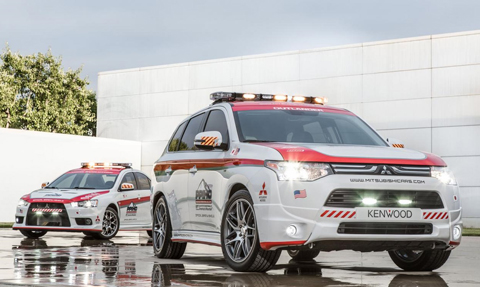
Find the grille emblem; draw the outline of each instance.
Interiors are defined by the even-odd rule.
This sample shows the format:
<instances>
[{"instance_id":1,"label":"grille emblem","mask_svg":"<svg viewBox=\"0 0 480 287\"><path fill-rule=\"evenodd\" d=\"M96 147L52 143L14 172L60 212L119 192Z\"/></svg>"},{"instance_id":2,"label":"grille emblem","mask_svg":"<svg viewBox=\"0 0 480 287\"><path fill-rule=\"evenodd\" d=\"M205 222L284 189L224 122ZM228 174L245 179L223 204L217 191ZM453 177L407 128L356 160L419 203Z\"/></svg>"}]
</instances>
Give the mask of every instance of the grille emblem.
<instances>
[{"instance_id":1,"label":"grille emblem","mask_svg":"<svg viewBox=\"0 0 480 287\"><path fill-rule=\"evenodd\" d=\"M386 165L384 165L382 169L380 174L385 175L385 174L389 175L393 174L392 173Z\"/></svg>"}]
</instances>

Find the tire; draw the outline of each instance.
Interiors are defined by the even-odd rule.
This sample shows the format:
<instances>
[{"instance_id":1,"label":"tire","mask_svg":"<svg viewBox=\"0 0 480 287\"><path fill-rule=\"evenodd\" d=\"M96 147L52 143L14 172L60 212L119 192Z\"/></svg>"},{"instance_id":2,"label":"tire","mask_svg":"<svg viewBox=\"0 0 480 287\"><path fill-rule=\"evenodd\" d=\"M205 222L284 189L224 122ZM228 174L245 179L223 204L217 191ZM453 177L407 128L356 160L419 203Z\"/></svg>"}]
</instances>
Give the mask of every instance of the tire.
<instances>
[{"instance_id":1,"label":"tire","mask_svg":"<svg viewBox=\"0 0 480 287\"><path fill-rule=\"evenodd\" d=\"M23 229L19 230L21 233L23 235L28 238L33 239L37 239L47 234L47 231L37 230L21 230Z\"/></svg>"},{"instance_id":2,"label":"tire","mask_svg":"<svg viewBox=\"0 0 480 287\"><path fill-rule=\"evenodd\" d=\"M153 240L153 245L154 253L158 258L179 259L183 256L187 245L187 243L181 242L174 242L171 240L172 234L172 228L168 208L165 197L161 195L161 198L157 202L154 210L152 226Z\"/></svg>"},{"instance_id":3,"label":"tire","mask_svg":"<svg viewBox=\"0 0 480 287\"><path fill-rule=\"evenodd\" d=\"M227 263L233 270L243 272L264 272L272 268L276 263L281 253L281 250L270 251L264 250L260 247L256 222L255 213L253 207L253 202L247 190L240 190L233 195L229 200L226 205L225 211L222 217L221 238L221 246L224 257Z\"/></svg>"},{"instance_id":4,"label":"tire","mask_svg":"<svg viewBox=\"0 0 480 287\"><path fill-rule=\"evenodd\" d=\"M311 249L309 250L289 250L287 251L290 257L295 261L311 261L319 255L320 251L319 249Z\"/></svg>"},{"instance_id":5,"label":"tire","mask_svg":"<svg viewBox=\"0 0 480 287\"><path fill-rule=\"evenodd\" d=\"M108 239L106 240L113 238L118 233L120 221L119 222L119 217L117 211L111 207L107 207L104 214L102 222L102 232L92 232L91 234L94 238L99 239Z\"/></svg>"},{"instance_id":6,"label":"tire","mask_svg":"<svg viewBox=\"0 0 480 287\"><path fill-rule=\"evenodd\" d=\"M145 231L147 232L148 236L152 238L153 236L153 232L154 231L150 230Z\"/></svg>"},{"instance_id":7,"label":"tire","mask_svg":"<svg viewBox=\"0 0 480 287\"><path fill-rule=\"evenodd\" d=\"M423 251L405 250L398 250L396 251L389 251L389 255L395 264L402 269L408 271L431 271L440 268L448 259L450 255L451 251L441 250L427 250Z\"/></svg>"}]
</instances>

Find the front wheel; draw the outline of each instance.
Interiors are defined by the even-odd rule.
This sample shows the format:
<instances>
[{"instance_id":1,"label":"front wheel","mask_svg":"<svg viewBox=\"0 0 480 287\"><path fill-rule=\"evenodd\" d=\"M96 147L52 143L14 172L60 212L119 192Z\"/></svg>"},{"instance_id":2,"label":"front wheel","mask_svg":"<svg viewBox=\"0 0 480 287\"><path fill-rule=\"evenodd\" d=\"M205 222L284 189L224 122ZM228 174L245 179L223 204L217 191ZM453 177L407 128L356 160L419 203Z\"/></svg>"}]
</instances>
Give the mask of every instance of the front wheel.
<instances>
[{"instance_id":1,"label":"front wheel","mask_svg":"<svg viewBox=\"0 0 480 287\"><path fill-rule=\"evenodd\" d=\"M394 251L389 251L389 254L394 263L399 267L407 271L431 271L440 268L448 259L450 255L451 251L441 250L398 250Z\"/></svg>"},{"instance_id":2,"label":"front wheel","mask_svg":"<svg viewBox=\"0 0 480 287\"><path fill-rule=\"evenodd\" d=\"M319 249L313 249L309 250L289 250L287 251L290 257L295 261L310 261L312 260L319 255L320 251Z\"/></svg>"},{"instance_id":3,"label":"front wheel","mask_svg":"<svg viewBox=\"0 0 480 287\"><path fill-rule=\"evenodd\" d=\"M107 208L104 215L102 223L102 231L100 232L92 232L91 234L94 238L101 239L110 239L114 237L117 233L119 229L119 217L117 211L111 207L107 207Z\"/></svg>"},{"instance_id":4,"label":"front wheel","mask_svg":"<svg viewBox=\"0 0 480 287\"><path fill-rule=\"evenodd\" d=\"M28 238L33 239L37 239L47 234L47 231L37 230L18 230L22 233L21 234Z\"/></svg>"},{"instance_id":5,"label":"front wheel","mask_svg":"<svg viewBox=\"0 0 480 287\"><path fill-rule=\"evenodd\" d=\"M226 204L226 211L223 215L222 219L221 236L222 252L227 263L234 271L255 272L264 272L272 268L276 263L281 253L279 250L273 251L264 250L260 247L255 214L253 206L253 202L248 191L242 190L235 193Z\"/></svg>"},{"instance_id":6,"label":"front wheel","mask_svg":"<svg viewBox=\"0 0 480 287\"><path fill-rule=\"evenodd\" d=\"M171 241L172 233L172 228L166 200L163 195L157 202L154 210L153 221L152 233L153 237L153 246L155 255L159 258L178 259L182 257L185 251L187 243L175 242Z\"/></svg>"}]
</instances>

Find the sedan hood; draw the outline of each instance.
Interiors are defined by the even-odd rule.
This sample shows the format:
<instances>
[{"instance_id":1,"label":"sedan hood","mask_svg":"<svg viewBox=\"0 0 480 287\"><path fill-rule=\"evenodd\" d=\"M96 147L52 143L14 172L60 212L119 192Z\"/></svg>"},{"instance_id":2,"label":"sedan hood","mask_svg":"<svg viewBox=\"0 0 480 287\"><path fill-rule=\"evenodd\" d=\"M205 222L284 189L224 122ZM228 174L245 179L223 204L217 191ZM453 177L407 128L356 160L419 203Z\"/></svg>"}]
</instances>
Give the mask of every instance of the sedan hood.
<instances>
[{"instance_id":1,"label":"sedan hood","mask_svg":"<svg viewBox=\"0 0 480 287\"><path fill-rule=\"evenodd\" d=\"M59 202L66 203L78 201L88 200L95 197L110 192L107 190L77 189L40 189L33 192L23 198L25 200L32 202Z\"/></svg>"}]
</instances>

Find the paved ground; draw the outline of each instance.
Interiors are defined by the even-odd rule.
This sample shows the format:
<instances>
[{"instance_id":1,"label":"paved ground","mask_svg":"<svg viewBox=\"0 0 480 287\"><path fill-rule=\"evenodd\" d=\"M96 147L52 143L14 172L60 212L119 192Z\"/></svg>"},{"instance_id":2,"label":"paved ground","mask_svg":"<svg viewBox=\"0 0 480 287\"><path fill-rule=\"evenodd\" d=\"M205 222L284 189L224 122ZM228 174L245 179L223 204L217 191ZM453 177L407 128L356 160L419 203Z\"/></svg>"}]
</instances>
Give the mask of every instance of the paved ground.
<instances>
[{"instance_id":1,"label":"paved ground","mask_svg":"<svg viewBox=\"0 0 480 287\"><path fill-rule=\"evenodd\" d=\"M284 251L275 269L265 274L251 273L237 273L230 270L223 261L220 248L190 243L183 260L161 260L152 255L151 242L145 233L131 232L120 232L117 237L110 241L102 241L85 238L79 233L50 233L40 240L25 239L18 232L0 228L0 285L18 284L22 286L35 285L53 285L57 286L74 285L139 286L306 286L480 286L480 237L465 237L461 246L455 250L447 263L436 272L402 272L390 260L387 253L361 253L345 251L339 252L322 253L316 258L317 264L300 265L289 261L288 255Z\"/></svg>"}]
</instances>

